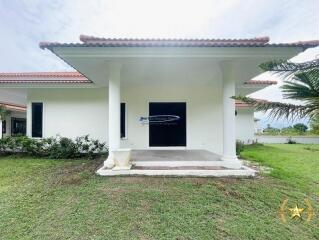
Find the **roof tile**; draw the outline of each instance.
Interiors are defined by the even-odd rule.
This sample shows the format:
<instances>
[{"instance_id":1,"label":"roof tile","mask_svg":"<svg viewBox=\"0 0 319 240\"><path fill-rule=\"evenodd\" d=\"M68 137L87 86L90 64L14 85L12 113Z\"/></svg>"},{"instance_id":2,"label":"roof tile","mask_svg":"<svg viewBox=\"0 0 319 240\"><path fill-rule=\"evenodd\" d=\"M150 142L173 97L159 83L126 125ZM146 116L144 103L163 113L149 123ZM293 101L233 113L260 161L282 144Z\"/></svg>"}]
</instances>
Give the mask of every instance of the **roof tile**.
<instances>
[{"instance_id":1,"label":"roof tile","mask_svg":"<svg viewBox=\"0 0 319 240\"><path fill-rule=\"evenodd\" d=\"M270 85L277 84L277 81L273 80L249 80L247 81L243 84L252 85Z\"/></svg>"},{"instance_id":2,"label":"roof tile","mask_svg":"<svg viewBox=\"0 0 319 240\"><path fill-rule=\"evenodd\" d=\"M69 43L47 42L41 42L39 45L41 49L56 47L301 47L305 48L319 46L319 40L303 41L296 42L290 43L269 43L269 37L262 37L239 39L150 39L116 38L106 38L83 35L80 35L80 41L83 43Z\"/></svg>"},{"instance_id":3,"label":"roof tile","mask_svg":"<svg viewBox=\"0 0 319 240\"><path fill-rule=\"evenodd\" d=\"M23 83L37 84L41 83L46 84L58 84L62 83L65 84L92 83L92 81L91 81L84 76L78 72L27 72L21 73L0 73L0 84L25 84Z\"/></svg>"}]
</instances>

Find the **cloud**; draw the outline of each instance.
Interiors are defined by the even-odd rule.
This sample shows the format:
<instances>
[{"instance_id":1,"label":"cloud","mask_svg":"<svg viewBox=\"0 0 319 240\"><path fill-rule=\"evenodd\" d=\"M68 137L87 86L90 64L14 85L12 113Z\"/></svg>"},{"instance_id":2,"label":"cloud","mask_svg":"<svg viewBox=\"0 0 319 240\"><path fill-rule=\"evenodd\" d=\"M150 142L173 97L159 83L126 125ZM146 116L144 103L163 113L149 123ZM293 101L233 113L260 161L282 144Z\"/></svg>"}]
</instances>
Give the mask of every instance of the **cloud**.
<instances>
[{"instance_id":1,"label":"cloud","mask_svg":"<svg viewBox=\"0 0 319 240\"><path fill-rule=\"evenodd\" d=\"M165 37L172 38L182 37L205 38L237 38L267 35L271 36L273 41L293 41L319 37L319 32L314 30L319 24L319 15L315 9L319 9L319 2L315 0L303 1L269 0L265 1L246 0L244 5L240 0L221 1L215 0L193 0L188 1L182 0L163 0L159 1L145 0L128 1L124 0L95 1L79 0L66 1L62 0L5 0L0 2L0 12L2 19L0 23L1 45L5 46L0 64L0 71L26 71L59 70L69 69L69 67L49 52L40 50L37 44L41 41L77 42L79 34L84 34L111 37Z\"/></svg>"},{"instance_id":2,"label":"cloud","mask_svg":"<svg viewBox=\"0 0 319 240\"><path fill-rule=\"evenodd\" d=\"M317 28L319 24L319 1L315 0L244 0L230 0L226 1L214 0L114 0L72 0L68 1L62 0L2 0L0 4L0 38L1 48L0 71L6 72L11 71L48 71L71 70L71 68L58 58L48 51L41 50L38 46L40 41L78 42L78 35L83 34L108 37L197 38L242 38L260 36L270 36L272 42L286 42L311 39L319 39L319 32ZM271 87L255 94L258 98L283 99L277 87ZM319 55L318 49L299 58L303 61Z\"/></svg>"}]
</instances>

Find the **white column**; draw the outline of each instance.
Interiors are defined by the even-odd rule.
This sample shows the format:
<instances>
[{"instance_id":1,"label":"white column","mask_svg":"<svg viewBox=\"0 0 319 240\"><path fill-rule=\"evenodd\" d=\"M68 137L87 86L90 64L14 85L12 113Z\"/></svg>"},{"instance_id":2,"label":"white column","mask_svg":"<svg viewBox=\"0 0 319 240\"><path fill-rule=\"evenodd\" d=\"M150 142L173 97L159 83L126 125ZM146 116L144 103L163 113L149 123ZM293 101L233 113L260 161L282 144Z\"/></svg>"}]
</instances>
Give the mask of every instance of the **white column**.
<instances>
[{"instance_id":1,"label":"white column","mask_svg":"<svg viewBox=\"0 0 319 240\"><path fill-rule=\"evenodd\" d=\"M120 148L120 106L121 102L120 87L120 66L115 65L110 69L109 78L109 83L108 92L109 96L108 117L108 134L109 154L108 159L104 162L104 166L108 168L114 167L113 151Z\"/></svg>"},{"instance_id":2,"label":"white column","mask_svg":"<svg viewBox=\"0 0 319 240\"><path fill-rule=\"evenodd\" d=\"M235 77L233 73L233 65L228 65L223 67L223 155L221 159L225 161L225 166L236 169L241 168L242 164L238 159L236 155L236 136L235 113L235 100L230 97L235 96Z\"/></svg>"},{"instance_id":3,"label":"white column","mask_svg":"<svg viewBox=\"0 0 319 240\"><path fill-rule=\"evenodd\" d=\"M3 136L2 133L2 120L0 116L0 138L1 140Z\"/></svg>"},{"instance_id":4,"label":"white column","mask_svg":"<svg viewBox=\"0 0 319 240\"><path fill-rule=\"evenodd\" d=\"M31 106L32 99L29 99L29 92L27 95L27 102L26 119L26 125L27 129L26 130L26 134L28 137L32 137L32 112L31 114L32 104Z\"/></svg>"}]
</instances>

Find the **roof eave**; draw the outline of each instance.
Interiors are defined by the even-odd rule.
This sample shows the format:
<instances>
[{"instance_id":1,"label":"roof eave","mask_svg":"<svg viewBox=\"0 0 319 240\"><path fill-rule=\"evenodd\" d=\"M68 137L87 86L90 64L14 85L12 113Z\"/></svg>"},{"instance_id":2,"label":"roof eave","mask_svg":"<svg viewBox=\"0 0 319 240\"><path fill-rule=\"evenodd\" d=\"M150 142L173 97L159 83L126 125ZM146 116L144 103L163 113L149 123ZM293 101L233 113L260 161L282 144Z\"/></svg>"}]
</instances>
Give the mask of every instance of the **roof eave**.
<instances>
[{"instance_id":1,"label":"roof eave","mask_svg":"<svg viewBox=\"0 0 319 240\"><path fill-rule=\"evenodd\" d=\"M60 84L56 83L16 83L0 83L1 88L24 88L22 89L29 88L96 88L96 85L93 83L74 83L70 84L64 83Z\"/></svg>"}]
</instances>

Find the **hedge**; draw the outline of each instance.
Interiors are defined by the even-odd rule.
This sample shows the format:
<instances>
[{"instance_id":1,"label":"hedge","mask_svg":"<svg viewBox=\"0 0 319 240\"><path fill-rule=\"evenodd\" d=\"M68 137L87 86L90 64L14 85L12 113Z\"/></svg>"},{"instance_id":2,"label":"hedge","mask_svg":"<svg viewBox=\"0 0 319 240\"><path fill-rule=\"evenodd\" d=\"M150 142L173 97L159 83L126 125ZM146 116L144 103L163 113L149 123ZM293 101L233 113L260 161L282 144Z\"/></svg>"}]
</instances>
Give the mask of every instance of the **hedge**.
<instances>
[{"instance_id":1,"label":"hedge","mask_svg":"<svg viewBox=\"0 0 319 240\"><path fill-rule=\"evenodd\" d=\"M91 139L87 134L86 136L78 137L74 139L58 136L54 137L38 139L30 138L25 136L13 137L5 137L0 140L0 153L5 154L19 154L28 155L36 157L43 157L55 159L72 159L84 157L92 158L98 155L106 154L109 151L105 143L102 143L98 140Z\"/></svg>"}]
</instances>

